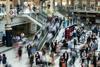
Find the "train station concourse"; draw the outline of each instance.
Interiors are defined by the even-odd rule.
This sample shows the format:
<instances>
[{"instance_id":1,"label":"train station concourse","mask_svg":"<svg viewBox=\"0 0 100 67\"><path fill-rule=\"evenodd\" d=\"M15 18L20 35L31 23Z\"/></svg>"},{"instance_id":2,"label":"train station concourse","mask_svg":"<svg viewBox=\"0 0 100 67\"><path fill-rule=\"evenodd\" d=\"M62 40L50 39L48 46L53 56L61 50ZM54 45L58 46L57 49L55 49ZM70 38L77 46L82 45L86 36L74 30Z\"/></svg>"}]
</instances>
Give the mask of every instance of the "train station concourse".
<instances>
[{"instance_id":1,"label":"train station concourse","mask_svg":"<svg viewBox=\"0 0 100 67\"><path fill-rule=\"evenodd\" d=\"M0 67L100 67L100 0L0 0Z\"/></svg>"}]
</instances>

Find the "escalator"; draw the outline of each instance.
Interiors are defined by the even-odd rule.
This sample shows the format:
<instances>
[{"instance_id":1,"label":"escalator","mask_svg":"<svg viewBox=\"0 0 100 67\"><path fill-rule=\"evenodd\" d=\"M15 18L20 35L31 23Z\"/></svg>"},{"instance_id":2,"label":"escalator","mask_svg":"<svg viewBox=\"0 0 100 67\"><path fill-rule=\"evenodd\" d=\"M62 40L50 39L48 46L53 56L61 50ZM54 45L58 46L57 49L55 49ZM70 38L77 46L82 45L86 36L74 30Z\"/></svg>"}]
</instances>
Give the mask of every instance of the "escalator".
<instances>
[{"instance_id":1,"label":"escalator","mask_svg":"<svg viewBox=\"0 0 100 67\"><path fill-rule=\"evenodd\" d=\"M42 50L45 46L46 48L46 43L49 42L49 43L53 42L56 38L62 26L62 23L59 28L56 32L55 36L52 37L48 42L47 37L47 36L49 32L47 31L46 35L45 36L41 42L40 43L38 47L38 50Z\"/></svg>"},{"instance_id":2,"label":"escalator","mask_svg":"<svg viewBox=\"0 0 100 67\"><path fill-rule=\"evenodd\" d=\"M45 26L47 19L47 15L43 13L39 13L37 16L35 13L30 13L24 14L26 13L22 13L19 15L17 15L17 17L21 17L26 18L30 20L34 23L41 27Z\"/></svg>"}]
</instances>

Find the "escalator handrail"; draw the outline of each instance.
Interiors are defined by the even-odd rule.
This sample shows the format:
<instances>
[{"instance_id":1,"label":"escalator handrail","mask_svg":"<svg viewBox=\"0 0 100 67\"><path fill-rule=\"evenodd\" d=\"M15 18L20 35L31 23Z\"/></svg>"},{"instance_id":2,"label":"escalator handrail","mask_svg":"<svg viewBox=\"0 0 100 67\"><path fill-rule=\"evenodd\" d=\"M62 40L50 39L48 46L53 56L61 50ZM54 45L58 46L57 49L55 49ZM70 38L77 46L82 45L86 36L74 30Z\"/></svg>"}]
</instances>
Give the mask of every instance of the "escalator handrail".
<instances>
[{"instance_id":1,"label":"escalator handrail","mask_svg":"<svg viewBox=\"0 0 100 67\"><path fill-rule=\"evenodd\" d=\"M54 41L58 34L60 30L58 30L54 37L49 40L49 43ZM42 50L45 45L45 43L48 41L45 41L40 49L40 52ZM63 25L62 23L59 29L61 29L62 24Z\"/></svg>"},{"instance_id":2,"label":"escalator handrail","mask_svg":"<svg viewBox=\"0 0 100 67\"><path fill-rule=\"evenodd\" d=\"M41 48L41 46L44 42L48 34L48 31L40 42L38 48L39 51Z\"/></svg>"},{"instance_id":3,"label":"escalator handrail","mask_svg":"<svg viewBox=\"0 0 100 67\"><path fill-rule=\"evenodd\" d=\"M22 13L19 15L27 15L31 17L42 24L45 25L45 23L44 22L46 21L43 21L38 17L40 16L37 16L38 18L36 20L36 15L35 13L28 13L24 14L26 13ZM43 15L42 14L38 14L41 15L42 15L43 18ZM45 19L47 19L46 17Z\"/></svg>"},{"instance_id":4,"label":"escalator handrail","mask_svg":"<svg viewBox=\"0 0 100 67\"><path fill-rule=\"evenodd\" d=\"M41 28L36 32L35 33L34 37L33 35L33 41L35 37L35 35L36 35L43 29Z\"/></svg>"}]
</instances>

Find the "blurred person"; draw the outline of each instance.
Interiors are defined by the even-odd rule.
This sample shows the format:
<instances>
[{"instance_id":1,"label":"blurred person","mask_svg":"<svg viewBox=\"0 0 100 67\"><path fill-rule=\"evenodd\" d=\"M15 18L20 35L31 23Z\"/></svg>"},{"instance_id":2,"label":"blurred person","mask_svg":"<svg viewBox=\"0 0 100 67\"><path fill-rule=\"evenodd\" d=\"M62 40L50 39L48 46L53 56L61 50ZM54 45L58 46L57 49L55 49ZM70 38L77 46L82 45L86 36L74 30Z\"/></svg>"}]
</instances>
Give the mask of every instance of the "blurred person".
<instances>
[{"instance_id":1,"label":"blurred person","mask_svg":"<svg viewBox=\"0 0 100 67\"><path fill-rule=\"evenodd\" d=\"M81 34L80 33L80 28L79 30L78 28L77 33L78 42L80 42L80 38Z\"/></svg>"},{"instance_id":2,"label":"blurred person","mask_svg":"<svg viewBox=\"0 0 100 67\"><path fill-rule=\"evenodd\" d=\"M72 62L73 67L76 59L76 53L73 49L71 53L72 61Z\"/></svg>"},{"instance_id":3,"label":"blurred person","mask_svg":"<svg viewBox=\"0 0 100 67\"><path fill-rule=\"evenodd\" d=\"M100 51L98 54L98 61L100 61Z\"/></svg>"},{"instance_id":4,"label":"blurred person","mask_svg":"<svg viewBox=\"0 0 100 67\"><path fill-rule=\"evenodd\" d=\"M0 65L2 61L2 57L0 53Z\"/></svg>"},{"instance_id":5,"label":"blurred person","mask_svg":"<svg viewBox=\"0 0 100 67\"><path fill-rule=\"evenodd\" d=\"M29 60L30 64L30 67L33 67L34 59L34 55L31 55Z\"/></svg>"},{"instance_id":6,"label":"blurred person","mask_svg":"<svg viewBox=\"0 0 100 67\"><path fill-rule=\"evenodd\" d=\"M66 50L64 54L63 52L63 56L65 60L66 66L67 67L67 63L69 58L67 51Z\"/></svg>"},{"instance_id":7,"label":"blurred person","mask_svg":"<svg viewBox=\"0 0 100 67\"><path fill-rule=\"evenodd\" d=\"M5 66L7 63L7 58L5 54L3 54L2 57L2 63L4 66L5 67Z\"/></svg>"},{"instance_id":8,"label":"blurred person","mask_svg":"<svg viewBox=\"0 0 100 67\"><path fill-rule=\"evenodd\" d=\"M54 62L54 52L52 52L51 55L52 60L51 61L52 64L56 64Z\"/></svg>"},{"instance_id":9,"label":"blurred person","mask_svg":"<svg viewBox=\"0 0 100 67\"><path fill-rule=\"evenodd\" d=\"M64 57L62 55L60 58L59 67L67 67L65 61Z\"/></svg>"},{"instance_id":10,"label":"blurred person","mask_svg":"<svg viewBox=\"0 0 100 67\"><path fill-rule=\"evenodd\" d=\"M22 48L21 45L18 49L18 55L20 61L22 57Z\"/></svg>"},{"instance_id":11,"label":"blurred person","mask_svg":"<svg viewBox=\"0 0 100 67\"><path fill-rule=\"evenodd\" d=\"M82 61L82 66L84 62L85 62L86 56L86 51L85 51L83 52L82 53L82 59L81 57Z\"/></svg>"},{"instance_id":12,"label":"blurred person","mask_svg":"<svg viewBox=\"0 0 100 67\"><path fill-rule=\"evenodd\" d=\"M28 57L29 57L29 59L32 54L31 49L32 51L32 49L31 45L27 45L27 49Z\"/></svg>"},{"instance_id":13,"label":"blurred person","mask_svg":"<svg viewBox=\"0 0 100 67\"><path fill-rule=\"evenodd\" d=\"M97 62L95 54L93 56L93 63L94 67L97 67L96 61Z\"/></svg>"},{"instance_id":14,"label":"blurred person","mask_svg":"<svg viewBox=\"0 0 100 67\"><path fill-rule=\"evenodd\" d=\"M38 51L35 55L35 56L36 65L38 65L40 61L40 55Z\"/></svg>"}]
</instances>

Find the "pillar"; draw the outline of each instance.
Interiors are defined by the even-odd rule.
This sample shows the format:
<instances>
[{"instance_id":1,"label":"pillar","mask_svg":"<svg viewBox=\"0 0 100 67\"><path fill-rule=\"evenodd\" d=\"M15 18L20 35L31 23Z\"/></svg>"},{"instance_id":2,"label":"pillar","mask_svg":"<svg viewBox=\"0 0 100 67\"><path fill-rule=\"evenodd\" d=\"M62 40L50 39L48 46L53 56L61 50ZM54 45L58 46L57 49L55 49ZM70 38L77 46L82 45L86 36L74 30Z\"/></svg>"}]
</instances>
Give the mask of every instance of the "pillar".
<instances>
[{"instance_id":1,"label":"pillar","mask_svg":"<svg viewBox=\"0 0 100 67\"><path fill-rule=\"evenodd\" d=\"M90 10L90 0L87 0L87 10Z\"/></svg>"},{"instance_id":2,"label":"pillar","mask_svg":"<svg viewBox=\"0 0 100 67\"><path fill-rule=\"evenodd\" d=\"M68 8L69 4L68 6L68 2L70 1L66 0L66 8Z\"/></svg>"},{"instance_id":3,"label":"pillar","mask_svg":"<svg viewBox=\"0 0 100 67\"><path fill-rule=\"evenodd\" d=\"M6 45L7 47L12 46L12 32L11 34L12 30L11 25L10 13L9 15L10 9L10 0L7 0L6 3L6 14L7 12L6 18L7 22L5 26L6 36Z\"/></svg>"},{"instance_id":4,"label":"pillar","mask_svg":"<svg viewBox=\"0 0 100 67\"><path fill-rule=\"evenodd\" d=\"M21 5L20 0L18 0L18 4Z\"/></svg>"},{"instance_id":5,"label":"pillar","mask_svg":"<svg viewBox=\"0 0 100 67\"><path fill-rule=\"evenodd\" d=\"M74 0L71 0L71 4L73 8L74 6Z\"/></svg>"},{"instance_id":6,"label":"pillar","mask_svg":"<svg viewBox=\"0 0 100 67\"><path fill-rule=\"evenodd\" d=\"M50 7L52 12L54 9L54 2L53 4L54 0L50 0Z\"/></svg>"},{"instance_id":7,"label":"pillar","mask_svg":"<svg viewBox=\"0 0 100 67\"><path fill-rule=\"evenodd\" d=\"M60 5L62 8L62 1L64 0L60 0Z\"/></svg>"},{"instance_id":8,"label":"pillar","mask_svg":"<svg viewBox=\"0 0 100 67\"><path fill-rule=\"evenodd\" d=\"M56 8L55 7L55 0L53 0L53 6L54 12Z\"/></svg>"},{"instance_id":9,"label":"pillar","mask_svg":"<svg viewBox=\"0 0 100 67\"><path fill-rule=\"evenodd\" d=\"M98 2L99 1L95 0L95 10L98 11L97 6L98 8Z\"/></svg>"},{"instance_id":10,"label":"pillar","mask_svg":"<svg viewBox=\"0 0 100 67\"><path fill-rule=\"evenodd\" d=\"M12 1L15 7L18 3L20 6L21 3L20 2L22 1L18 0L12 0Z\"/></svg>"},{"instance_id":11,"label":"pillar","mask_svg":"<svg viewBox=\"0 0 100 67\"><path fill-rule=\"evenodd\" d=\"M20 0L20 4L23 5L24 5L24 2L28 0Z\"/></svg>"},{"instance_id":12,"label":"pillar","mask_svg":"<svg viewBox=\"0 0 100 67\"><path fill-rule=\"evenodd\" d=\"M82 8L82 0L79 0L79 8Z\"/></svg>"}]
</instances>

